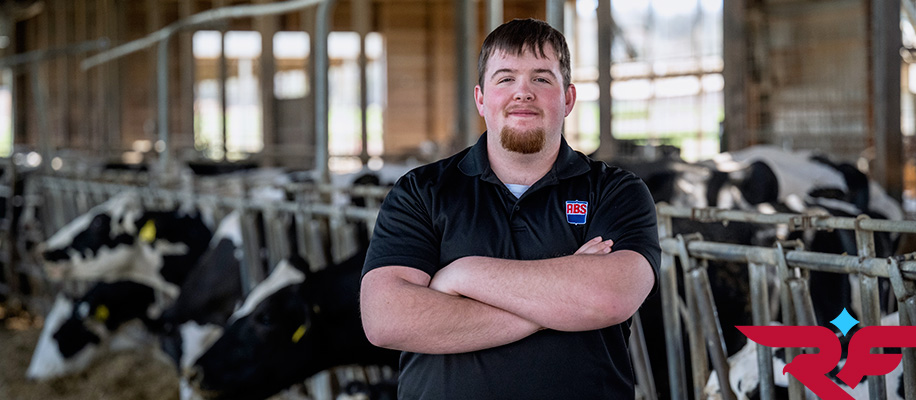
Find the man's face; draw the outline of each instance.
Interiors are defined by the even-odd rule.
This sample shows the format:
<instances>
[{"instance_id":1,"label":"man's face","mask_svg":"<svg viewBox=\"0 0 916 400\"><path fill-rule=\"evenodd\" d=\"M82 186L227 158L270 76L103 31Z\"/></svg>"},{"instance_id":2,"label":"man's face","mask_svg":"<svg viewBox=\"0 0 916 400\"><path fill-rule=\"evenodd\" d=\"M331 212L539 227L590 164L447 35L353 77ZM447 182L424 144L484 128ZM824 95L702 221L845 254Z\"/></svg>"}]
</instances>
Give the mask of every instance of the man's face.
<instances>
[{"instance_id":1,"label":"man's face","mask_svg":"<svg viewBox=\"0 0 916 400\"><path fill-rule=\"evenodd\" d=\"M530 50L526 50L520 57L497 50L489 59L486 68L483 89L479 85L475 89L475 99L479 113L485 120L488 132L500 135L500 142L506 150L527 154L534 153L542 149L547 140L556 139L562 132L563 120L571 111L575 101L575 87L571 85L565 88L557 59L551 46L545 46L546 58L539 58Z\"/></svg>"}]
</instances>

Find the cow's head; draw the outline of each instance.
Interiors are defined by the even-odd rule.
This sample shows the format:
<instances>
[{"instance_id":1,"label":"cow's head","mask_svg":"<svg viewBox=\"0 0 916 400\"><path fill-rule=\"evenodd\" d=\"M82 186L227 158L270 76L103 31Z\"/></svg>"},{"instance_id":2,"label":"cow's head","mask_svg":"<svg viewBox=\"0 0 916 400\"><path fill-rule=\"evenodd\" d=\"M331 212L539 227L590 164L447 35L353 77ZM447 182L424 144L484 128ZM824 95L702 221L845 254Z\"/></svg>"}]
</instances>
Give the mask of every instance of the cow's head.
<instances>
[{"instance_id":1,"label":"cow's head","mask_svg":"<svg viewBox=\"0 0 916 400\"><path fill-rule=\"evenodd\" d=\"M192 384L201 394L215 398L268 396L333 366L352 364L379 365L396 365L398 352L377 348L369 344L361 327L358 311L358 296L359 274L366 254L364 250L341 264L310 274L303 262L297 262L298 268L287 262L279 264L268 278L254 289L243 306L236 313L220 339L198 359L193 368L186 373Z\"/></svg>"},{"instance_id":2,"label":"cow's head","mask_svg":"<svg viewBox=\"0 0 916 400\"><path fill-rule=\"evenodd\" d=\"M132 248L140 229L135 225L143 211L139 197L134 192L125 192L95 207L85 214L78 217L59 230L43 244L43 253L49 277L60 279L74 277L91 279L100 277L131 264L131 260L134 252Z\"/></svg>"},{"instance_id":3,"label":"cow's head","mask_svg":"<svg viewBox=\"0 0 916 400\"><path fill-rule=\"evenodd\" d=\"M151 286L171 297L177 296L178 286L206 248L212 234L203 215L196 210L179 209L168 211L158 211L144 210L137 194L132 191L119 195L98 206L66 225L45 242L43 254L48 275L54 279L75 279L89 281L112 281L122 279L134 280Z\"/></svg>"},{"instance_id":4,"label":"cow's head","mask_svg":"<svg viewBox=\"0 0 916 400\"><path fill-rule=\"evenodd\" d=\"M196 357L213 342L208 340L214 333L218 335L235 310L244 299L240 276L241 266L244 261L244 250L239 213L233 212L222 219L207 249L181 286L179 295L175 302L164 311L158 321L162 348L173 360L180 370L190 365Z\"/></svg>"},{"instance_id":5,"label":"cow's head","mask_svg":"<svg viewBox=\"0 0 916 400\"><path fill-rule=\"evenodd\" d=\"M123 326L127 330L145 330L145 323L148 319L148 314L155 301L153 289L145 285L128 281L120 281L112 283L99 282L78 300L74 301L63 295L59 295L51 311L47 317L26 376L31 379L45 379L75 373L84 369L105 347L112 337L125 333L129 337L134 336L134 332L121 332ZM124 326L132 322L130 329Z\"/></svg>"},{"instance_id":6,"label":"cow's head","mask_svg":"<svg viewBox=\"0 0 916 400\"><path fill-rule=\"evenodd\" d=\"M279 264L270 275L253 290L243 305L232 317L222 336L198 359L189 377L193 386L205 397L238 397L243 398L266 397L294 383L300 375L301 365L305 360L294 361L289 358L291 352L300 348L308 342L313 332L312 311L301 296L301 291L305 277L304 269L298 269L284 261Z\"/></svg>"}]
</instances>

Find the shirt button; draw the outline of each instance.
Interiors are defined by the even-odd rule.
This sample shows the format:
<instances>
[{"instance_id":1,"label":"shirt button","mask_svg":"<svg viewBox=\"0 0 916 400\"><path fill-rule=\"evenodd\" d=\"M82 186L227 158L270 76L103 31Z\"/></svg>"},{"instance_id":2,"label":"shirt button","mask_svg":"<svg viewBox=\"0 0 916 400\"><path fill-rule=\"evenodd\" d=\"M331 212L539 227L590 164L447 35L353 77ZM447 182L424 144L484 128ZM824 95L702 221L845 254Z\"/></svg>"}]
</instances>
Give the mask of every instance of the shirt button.
<instances>
[{"instance_id":1,"label":"shirt button","mask_svg":"<svg viewBox=\"0 0 916 400\"><path fill-rule=\"evenodd\" d=\"M517 211L520 210L520 206L515 206L515 208L513 208Z\"/></svg>"}]
</instances>

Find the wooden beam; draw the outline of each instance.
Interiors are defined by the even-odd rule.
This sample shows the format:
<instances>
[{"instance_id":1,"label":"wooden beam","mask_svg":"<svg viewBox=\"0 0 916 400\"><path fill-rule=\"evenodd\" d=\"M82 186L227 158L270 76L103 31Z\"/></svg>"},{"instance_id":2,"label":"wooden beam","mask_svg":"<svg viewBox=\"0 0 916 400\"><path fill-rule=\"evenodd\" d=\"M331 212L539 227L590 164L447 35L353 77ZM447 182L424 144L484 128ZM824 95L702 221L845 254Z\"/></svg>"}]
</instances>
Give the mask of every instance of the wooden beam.
<instances>
[{"instance_id":1,"label":"wooden beam","mask_svg":"<svg viewBox=\"0 0 916 400\"><path fill-rule=\"evenodd\" d=\"M476 84L476 59L479 52L477 34L477 13L476 2L469 0L456 0L455 5L456 77L456 117L455 140L452 150L457 151L474 144L481 132L476 131L479 119L474 100L474 88Z\"/></svg>"},{"instance_id":2,"label":"wooden beam","mask_svg":"<svg viewBox=\"0 0 916 400\"><path fill-rule=\"evenodd\" d=\"M151 89L147 91L145 112L143 114L144 121L156 121L157 124L161 122L157 118L157 107L159 106L157 92L157 84L158 80L155 68L149 68L152 73L147 76L147 87ZM162 28L164 24L163 11L163 6L161 0L145 0L144 5L144 14L146 17L146 24L144 32L153 32ZM148 59L148 65L157 66L157 52L155 48L151 48L142 56ZM144 128L144 135L154 143L156 142L155 131L147 132Z\"/></svg>"},{"instance_id":3,"label":"wooden beam","mask_svg":"<svg viewBox=\"0 0 916 400\"><path fill-rule=\"evenodd\" d=\"M90 111L90 105L91 97L89 85L91 73L84 71L77 71L79 78L75 81L76 101L76 115L83 117L77 124L76 132L76 136L69 145L84 149L92 145L91 136L93 131L91 126ZM74 36L80 41L84 41L89 39L88 22L88 8L86 2L89 0L73 0L74 24Z\"/></svg>"},{"instance_id":4,"label":"wooden beam","mask_svg":"<svg viewBox=\"0 0 916 400\"><path fill-rule=\"evenodd\" d=\"M370 32L371 16L372 16L370 0L353 0L351 3L352 25L358 33L360 37L360 52L358 58L358 63L360 86L359 90L360 116L360 136L361 144L360 159L363 165L367 165L369 160L368 149L368 91L366 43L366 36Z\"/></svg>"},{"instance_id":5,"label":"wooden beam","mask_svg":"<svg viewBox=\"0 0 916 400\"><path fill-rule=\"evenodd\" d=\"M56 106L57 134L62 145L67 147L72 146L69 112L71 103L70 96L70 88L71 84L69 71L71 66L69 57L62 57L56 61L56 80L55 84L56 90L55 96ZM67 0L56 0L54 7L55 42L58 47L67 46L71 40L70 27L71 18L68 18L71 8L71 1Z\"/></svg>"},{"instance_id":6,"label":"wooden beam","mask_svg":"<svg viewBox=\"0 0 916 400\"><path fill-rule=\"evenodd\" d=\"M900 125L900 75L901 61L899 52L901 47L900 14L900 0L870 0L871 65L872 87L872 129L876 157L873 166L872 176L881 183L892 197L899 199L903 188L903 149Z\"/></svg>"},{"instance_id":7,"label":"wooden beam","mask_svg":"<svg viewBox=\"0 0 916 400\"><path fill-rule=\"evenodd\" d=\"M747 88L748 54L748 40L746 26L746 0L723 0L723 45L724 115L723 128L724 134L721 138L720 150L727 151L733 151L741 149L755 143L753 133L748 130Z\"/></svg>"},{"instance_id":8,"label":"wooden beam","mask_svg":"<svg viewBox=\"0 0 916 400\"><path fill-rule=\"evenodd\" d=\"M597 151L597 158L601 160L612 160L616 155L616 147L612 129L612 119L613 101L611 93L612 78L611 74L612 58L612 46L614 35L613 31L612 8L609 0L598 0L597 13L598 35L597 39L598 45L598 75L599 109L599 147Z\"/></svg>"},{"instance_id":9,"label":"wooden beam","mask_svg":"<svg viewBox=\"0 0 916 400\"><path fill-rule=\"evenodd\" d=\"M261 36L260 74L259 72L262 115L262 129L263 153L267 155L262 162L267 166L277 165L277 150L281 145L277 140L277 104L274 92L274 76L276 71L273 44L274 36L278 30L278 17L274 15L268 15L255 18L254 22L256 29ZM255 4L264 4L270 0L257 0Z\"/></svg>"},{"instance_id":10,"label":"wooden beam","mask_svg":"<svg viewBox=\"0 0 916 400\"><path fill-rule=\"evenodd\" d=\"M184 32L178 36L179 78L179 94L180 98L179 105L179 128L174 136L182 138L182 142L189 144L192 149L195 142L194 119L195 68L195 63L193 53L193 32ZM194 14L196 0L181 0L179 6L179 18L184 19Z\"/></svg>"}]
</instances>

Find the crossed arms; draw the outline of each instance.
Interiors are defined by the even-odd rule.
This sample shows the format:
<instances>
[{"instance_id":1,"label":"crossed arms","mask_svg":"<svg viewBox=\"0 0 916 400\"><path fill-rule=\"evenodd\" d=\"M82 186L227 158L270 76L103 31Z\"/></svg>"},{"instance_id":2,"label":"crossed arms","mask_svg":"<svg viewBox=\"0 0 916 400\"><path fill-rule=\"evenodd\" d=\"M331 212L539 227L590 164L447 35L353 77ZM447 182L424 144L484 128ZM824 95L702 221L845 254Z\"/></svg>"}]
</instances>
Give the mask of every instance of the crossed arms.
<instances>
[{"instance_id":1,"label":"crossed arms","mask_svg":"<svg viewBox=\"0 0 916 400\"><path fill-rule=\"evenodd\" d=\"M456 260L431 277L421 270L400 266L391 266L374 269L363 277L360 298L363 325L370 342L377 346L413 352L433 354L459 353L480 350L515 342L543 329L570 331L594 330L620 323L632 316L651 290L654 280L652 268L641 254L626 250L611 252L612 241L597 237L583 245L572 255L550 259L525 261L478 257L466 257Z\"/></svg>"}]
</instances>

